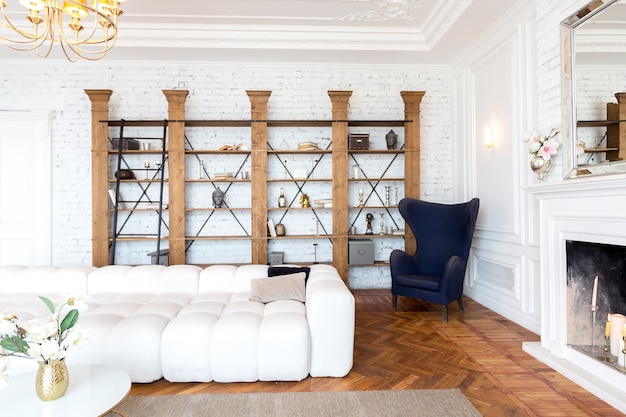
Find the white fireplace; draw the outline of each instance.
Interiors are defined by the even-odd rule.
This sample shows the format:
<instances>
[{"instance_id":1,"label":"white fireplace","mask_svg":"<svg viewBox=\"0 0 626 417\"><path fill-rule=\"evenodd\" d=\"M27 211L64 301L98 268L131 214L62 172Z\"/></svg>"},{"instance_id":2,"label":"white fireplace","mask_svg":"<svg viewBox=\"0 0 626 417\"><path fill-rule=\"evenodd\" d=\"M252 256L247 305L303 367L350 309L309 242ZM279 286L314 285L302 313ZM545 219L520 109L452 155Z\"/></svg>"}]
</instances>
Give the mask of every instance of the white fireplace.
<instances>
[{"instance_id":1,"label":"white fireplace","mask_svg":"<svg viewBox=\"0 0 626 417\"><path fill-rule=\"evenodd\" d=\"M542 184L531 189L531 193L539 199L540 215L541 303L541 342L524 342L524 350L626 414L626 374L573 347L568 344L568 309L567 300L566 241L576 241L626 246L626 175L571 180L553 183ZM597 316L596 326L604 327L606 317Z\"/></svg>"}]
</instances>

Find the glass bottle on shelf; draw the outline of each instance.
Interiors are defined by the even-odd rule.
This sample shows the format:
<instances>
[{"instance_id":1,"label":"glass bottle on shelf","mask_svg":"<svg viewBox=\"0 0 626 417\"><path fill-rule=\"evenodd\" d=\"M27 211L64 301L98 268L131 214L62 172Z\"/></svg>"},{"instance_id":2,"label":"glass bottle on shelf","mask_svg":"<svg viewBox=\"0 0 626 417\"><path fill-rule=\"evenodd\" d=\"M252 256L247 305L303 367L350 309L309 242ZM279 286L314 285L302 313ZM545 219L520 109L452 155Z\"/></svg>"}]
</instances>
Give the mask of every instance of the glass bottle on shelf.
<instances>
[{"instance_id":1,"label":"glass bottle on shelf","mask_svg":"<svg viewBox=\"0 0 626 417\"><path fill-rule=\"evenodd\" d=\"M354 164L352 168L352 178L354 179L358 179L359 177L359 172L360 168L358 164Z\"/></svg>"},{"instance_id":2,"label":"glass bottle on shelf","mask_svg":"<svg viewBox=\"0 0 626 417\"><path fill-rule=\"evenodd\" d=\"M278 207L281 208L285 208L286 206L286 198L284 194L284 190L282 187L280 190L280 195L278 199Z\"/></svg>"}]
</instances>

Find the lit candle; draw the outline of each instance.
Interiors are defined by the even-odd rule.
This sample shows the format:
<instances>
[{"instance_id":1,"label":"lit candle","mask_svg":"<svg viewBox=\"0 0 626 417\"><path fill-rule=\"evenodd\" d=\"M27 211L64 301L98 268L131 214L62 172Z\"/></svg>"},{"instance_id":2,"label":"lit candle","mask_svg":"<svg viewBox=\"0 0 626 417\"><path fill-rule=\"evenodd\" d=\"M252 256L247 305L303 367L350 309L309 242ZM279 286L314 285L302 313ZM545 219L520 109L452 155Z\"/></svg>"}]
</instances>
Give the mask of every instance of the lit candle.
<instances>
[{"instance_id":1,"label":"lit candle","mask_svg":"<svg viewBox=\"0 0 626 417\"><path fill-rule=\"evenodd\" d=\"M610 334L610 314L607 314L607 321L605 327L605 338L609 338Z\"/></svg>"},{"instance_id":2,"label":"lit candle","mask_svg":"<svg viewBox=\"0 0 626 417\"><path fill-rule=\"evenodd\" d=\"M591 305L596 307L597 303L597 293L598 283L599 277L596 275L594 279L594 283L592 297L592 301Z\"/></svg>"}]
</instances>

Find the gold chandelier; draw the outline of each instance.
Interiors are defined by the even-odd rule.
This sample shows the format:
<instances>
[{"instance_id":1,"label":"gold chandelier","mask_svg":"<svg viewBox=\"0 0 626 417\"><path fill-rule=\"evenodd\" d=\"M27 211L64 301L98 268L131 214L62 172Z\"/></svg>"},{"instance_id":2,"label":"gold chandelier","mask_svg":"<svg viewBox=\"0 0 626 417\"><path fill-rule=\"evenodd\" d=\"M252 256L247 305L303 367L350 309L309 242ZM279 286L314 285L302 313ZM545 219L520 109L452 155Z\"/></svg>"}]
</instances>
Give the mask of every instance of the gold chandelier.
<instances>
[{"instance_id":1,"label":"gold chandelier","mask_svg":"<svg viewBox=\"0 0 626 417\"><path fill-rule=\"evenodd\" d=\"M75 62L80 58L91 60L100 60L113 47L117 38L117 21L122 12L119 6L124 0L69 0L65 1L45 0L0 0L0 6L3 20L0 20L0 41L13 49L21 51L28 51L35 50L40 57L44 58L49 56L55 42L60 44L63 52L69 61ZM25 18L29 23L18 24L13 22L10 16L16 16L27 11ZM18 6L18 2L24 9ZM11 3L9 7L6 2Z\"/></svg>"}]
</instances>

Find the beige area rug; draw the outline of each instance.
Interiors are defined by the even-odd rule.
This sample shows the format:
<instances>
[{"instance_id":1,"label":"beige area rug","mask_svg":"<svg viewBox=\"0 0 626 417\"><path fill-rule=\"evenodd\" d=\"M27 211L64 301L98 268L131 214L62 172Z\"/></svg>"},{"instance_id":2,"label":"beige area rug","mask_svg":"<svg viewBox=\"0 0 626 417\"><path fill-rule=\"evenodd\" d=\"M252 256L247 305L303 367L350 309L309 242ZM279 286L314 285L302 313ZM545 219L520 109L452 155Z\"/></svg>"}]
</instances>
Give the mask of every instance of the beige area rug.
<instances>
[{"instance_id":1,"label":"beige area rug","mask_svg":"<svg viewBox=\"0 0 626 417\"><path fill-rule=\"evenodd\" d=\"M459 389L448 390L403 390L339 392L273 393L225 394L170 395L162 396L129 396L114 410L124 417L245 417L260 416L283 417L328 417L332 416L363 417L478 417L481 416ZM118 417L113 412L104 417Z\"/></svg>"}]
</instances>

